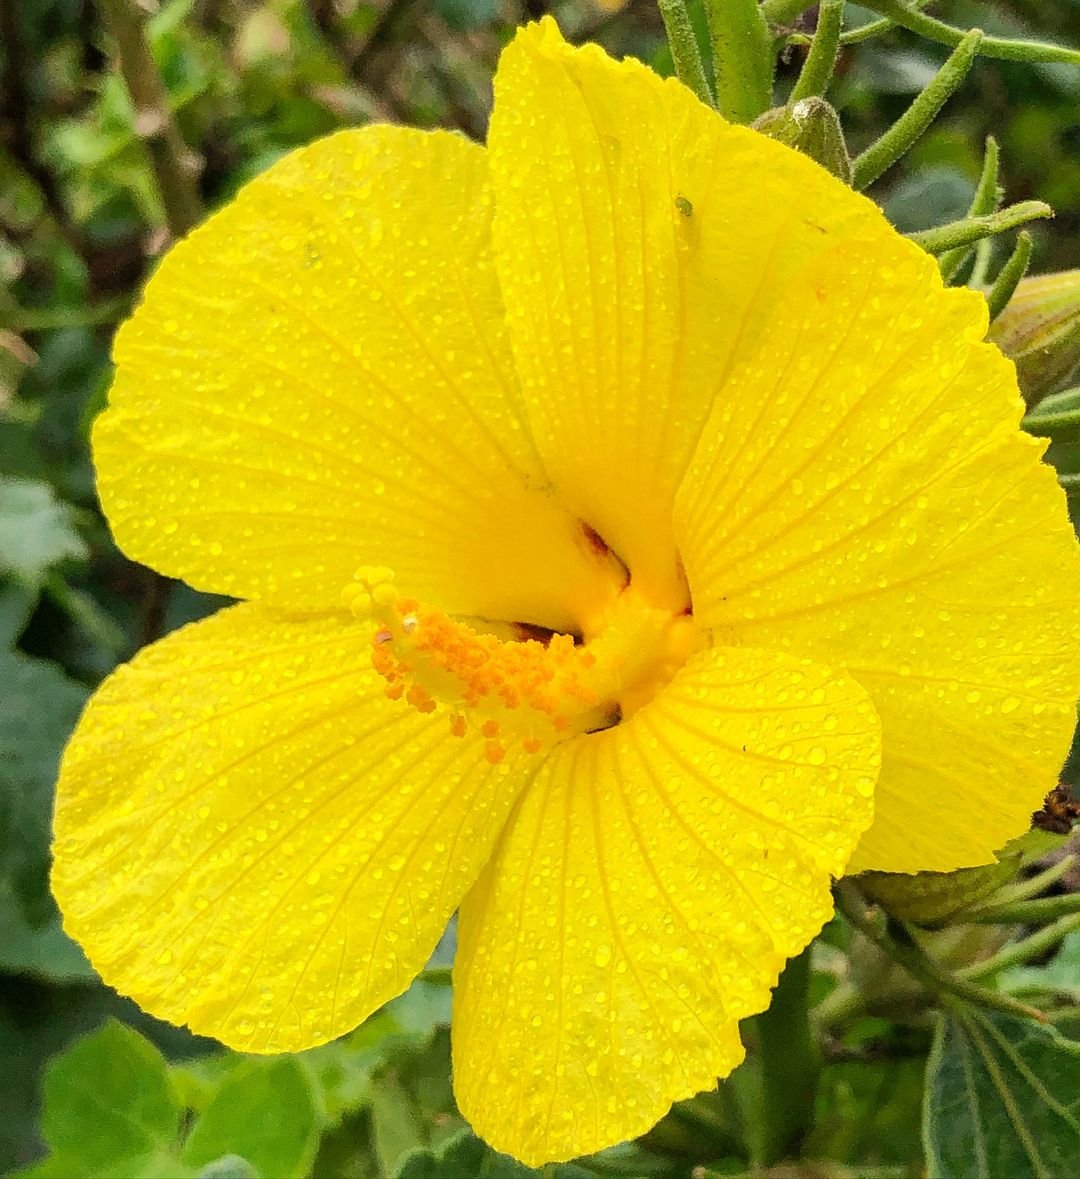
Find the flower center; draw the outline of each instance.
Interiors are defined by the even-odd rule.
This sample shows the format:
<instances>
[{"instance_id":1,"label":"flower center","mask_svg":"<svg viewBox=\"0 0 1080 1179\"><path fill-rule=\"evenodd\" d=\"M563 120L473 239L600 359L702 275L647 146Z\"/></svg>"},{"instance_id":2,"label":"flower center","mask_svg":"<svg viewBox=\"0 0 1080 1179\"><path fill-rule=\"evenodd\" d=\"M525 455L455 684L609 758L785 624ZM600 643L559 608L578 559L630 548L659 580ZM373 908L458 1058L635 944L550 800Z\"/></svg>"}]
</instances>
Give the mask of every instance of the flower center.
<instances>
[{"instance_id":1,"label":"flower center","mask_svg":"<svg viewBox=\"0 0 1080 1179\"><path fill-rule=\"evenodd\" d=\"M580 639L566 634L550 634L511 624L469 624L398 592L389 569L364 567L343 593L343 602L357 617L373 620L372 663L387 683L386 694L393 699L402 698L422 713L446 710L453 734L462 736L473 727L485 737L488 760L499 762L513 744L534 753L570 736L612 726L652 699L704 642L689 613L677 614L650 605L630 583Z\"/></svg>"}]
</instances>

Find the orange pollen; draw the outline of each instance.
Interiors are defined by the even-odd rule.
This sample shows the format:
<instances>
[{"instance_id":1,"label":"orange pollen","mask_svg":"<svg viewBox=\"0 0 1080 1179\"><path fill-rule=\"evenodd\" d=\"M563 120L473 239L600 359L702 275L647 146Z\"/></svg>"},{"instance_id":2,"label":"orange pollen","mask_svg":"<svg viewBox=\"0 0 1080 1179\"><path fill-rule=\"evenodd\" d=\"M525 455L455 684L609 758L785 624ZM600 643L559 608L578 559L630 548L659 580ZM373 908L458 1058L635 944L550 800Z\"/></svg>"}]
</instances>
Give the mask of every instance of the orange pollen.
<instances>
[{"instance_id":1,"label":"orange pollen","mask_svg":"<svg viewBox=\"0 0 1080 1179\"><path fill-rule=\"evenodd\" d=\"M506 638L479 630L417 600L398 595L390 570L364 567L343 594L343 602L356 616L375 622L371 643L371 663L386 682L386 696L401 699L421 713L432 713L441 705L449 711L450 733L461 738L472 728L485 740L484 755L493 765L503 760L512 743L533 754L566 737L609 725L612 717L649 700L696 646L692 623L652 609L624 590L623 601L603 631L586 646L578 646L570 635L556 634L547 642Z\"/></svg>"}]
</instances>

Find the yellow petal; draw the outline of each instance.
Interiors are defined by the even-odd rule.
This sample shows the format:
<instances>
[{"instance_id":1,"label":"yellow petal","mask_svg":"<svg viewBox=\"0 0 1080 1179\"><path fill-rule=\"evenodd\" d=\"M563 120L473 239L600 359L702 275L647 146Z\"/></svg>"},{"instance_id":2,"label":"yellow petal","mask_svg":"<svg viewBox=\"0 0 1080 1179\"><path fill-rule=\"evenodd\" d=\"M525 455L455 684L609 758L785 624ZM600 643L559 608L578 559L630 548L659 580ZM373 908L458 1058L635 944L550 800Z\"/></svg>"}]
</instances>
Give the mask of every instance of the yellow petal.
<instances>
[{"instance_id":1,"label":"yellow petal","mask_svg":"<svg viewBox=\"0 0 1080 1179\"><path fill-rule=\"evenodd\" d=\"M1080 560L1055 473L1039 461L1043 446L1016 429L1021 409L1012 367L995 348L980 342L986 329L985 301L970 291L943 291L934 262L883 226L877 236L839 248L792 284L755 351L735 367L707 426L677 505L678 531L698 621L739 642L779 646L846 669L868 690L883 721L883 768L876 798L875 822L853 859L853 868L944 871L991 861L993 851L1022 830L1056 777L1068 747L1080 677Z\"/></svg>"},{"instance_id":2,"label":"yellow petal","mask_svg":"<svg viewBox=\"0 0 1080 1179\"><path fill-rule=\"evenodd\" d=\"M742 649L703 651L625 724L560 745L522 796L495 855L461 908L455 982L455 1090L461 1111L489 1143L533 1165L595 1150L642 1133L676 1101L710 1086L743 1056L735 1021L764 1008L783 962L813 938L831 912L830 874L839 875L868 821L878 762L879 728L866 695L850 678L773 653Z\"/></svg>"},{"instance_id":3,"label":"yellow petal","mask_svg":"<svg viewBox=\"0 0 1080 1179\"><path fill-rule=\"evenodd\" d=\"M291 607L336 606L342 588L360 564L389 564L411 591L452 611L571 628L596 592L602 563L575 521L552 501L525 427L491 257L485 150L459 137L385 127L341 132L286 157L166 257L116 344L117 377L94 438L101 498L119 542L131 556L199 587Z\"/></svg>"},{"instance_id":4,"label":"yellow petal","mask_svg":"<svg viewBox=\"0 0 1080 1179\"><path fill-rule=\"evenodd\" d=\"M92 699L63 758L56 808L53 883L68 932L81 943L104 979L150 1012L247 1051L296 1051L341 1034L404 988L424 964L459 901L487 858L517 791L512 759L497 767L483 760L481 738L453 738L444 715L424 716L404 703L386 700L383 682L370 668L363 628L332 618L292 619L253 605L241 605L170 636L115 673Z\"/></svg>"},{"instance_id":5,"label":"yellow petal","mask_svg":"<svg viewBox=\"0 0 1080 1179\"><path fill-rule=\"evenodd\" d=\"M747 129L728 125L675 80L662 80L636 61L614 62L595 46L572 50L549 19L521 31L500 60L489 144L496 201L496 263L506 302L514 351L538 448L561 496L621 554L641 587L657 600L681 595L671 520L673 496L717 389L723 385L730 364L759 332L788 273L825 246L879 216L873 206L800 154Z\"/></svg>"}]
</instances>

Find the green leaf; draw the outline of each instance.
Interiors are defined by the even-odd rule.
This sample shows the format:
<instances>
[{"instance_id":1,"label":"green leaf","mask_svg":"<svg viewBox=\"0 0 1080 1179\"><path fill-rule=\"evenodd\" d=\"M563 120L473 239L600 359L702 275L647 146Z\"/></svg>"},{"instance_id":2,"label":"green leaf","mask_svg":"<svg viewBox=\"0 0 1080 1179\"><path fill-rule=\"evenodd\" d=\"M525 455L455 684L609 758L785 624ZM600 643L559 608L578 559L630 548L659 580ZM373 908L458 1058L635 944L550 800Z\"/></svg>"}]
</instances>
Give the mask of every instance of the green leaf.
<instances>
[{"instance_id":1,"label":"green leaf","mask_svg":"<svg viewBox=\"0 0 1080 1179\"><path fill-rule=\"evenodd\" d=\"M942 1018L927 1065L923 1133L929 1173L937 1179L1057 1179L1074 1173L1080 1153L1080 1046L1067 1040L1050 1027L1000 1013L963 1008Z\"/></svg>"},{"instance_id":2,"label":"green leaf","mask_svg":"<svg viewBox=\"0 0 1080 1179\"><path fill-rule=\"evenodd\" d=\"M181 1161L202 1168L229 1154L237 1155L250 1162L258 1174L281 1179L306 1175L315 1154L321 1127L308 1073L296 1059L286 1056L267 1059L251 1059L229 1074L194 1126L182 1150Z\"/></svg>"},{"instance_id":3,"label":"green leaf","mask_svg":"<svg viewBox=\"0 0 1080 1179\"><path fill-rule=\"evenodd\" d=\"M803 1149L805 1158L826 1158L852 1166L871 1159L878 1164L899 1166L918 1162L918 1144L923 1092L924 1055L915 1055L921 1045L912 1042L913 1036L883 1021L863 1020L854 1022L846 1032L852 1050L850 1059L841 1059L824 1067L818 1094L813 1127Z\"/></svg>"},{"instance_id":4,"label":"green leaf","mask_svg":"<svg viewBox=\"0 0 1080 1179\"><path fill-rule=\"evenodd\" d=\"M0 647L5 649L14 645L24 629L35 606L38 595L37 591L18 582L0 585Z\"/></svg>"},{"instance_id":5,"label":"green leaf","mask_svg":"<svg viewBox=\"0 0 1080 1179\"><path fill-rule=\"evenodd\" d=\"M0 881L0 969L9 974L25 975L58 983L85 982L94 980L96 975L79 946L62 931L58 914L54 914L41 925L33 925L27 921L24 910L6 882Z\"/></svg>"},{"instance_id":6,"label":"green leaf","mask_svg":"<svg viewBox=\"0 0 1080 1179\"><path fill-rule=\"evenodd\" d=\"M451 991L448 981L434 981L419 977L405 992L388 1004L386 1010L402 1033L424 1039L428 1038L440 1027L449 1026L451 1017Z\"/></svg>"},{"instance_id":7,"label":"green leaf","mask_svg":"<svg viewBox=\"0 0 1080 1179\"><path fill-rule=\"evenodd\" d=\"M453 1137L438 1154L425 1150L417 1150L407 1156L393 1174L396 1179L461 1179L535 1179L542 1175L547 1179L594 1179L593 1172L573 1164L561 1164L547 1168L542 1172L535 1171L507 1156L495 1153L470 1131L466 1130Z\"/></svg>"},{"instance_id":8,"label":"green leaf","mask_svg":"<svg viewBox=\"0 0 1080 1179\"><path fill-rule=\"evenodd\" d=\"M181 1100L186 1108L196 1114L201 1114L207 1107L229 1074L242 1065L246 1059L239 1054L226 1050L218 1053L204 1054L172 1064L171 1075Z\"/></svg>"},{"instance_id":9,"label":"green leaf","mask_svg":"<svg viewBox=\"0 0 1080 1179\"><path fill-rule=\"evenodd\" d=\"M57 499L51 487L41 481L0 478L0 573L9 574L28 586L41 586L50 567L66 559L85 559L89 552L74 528L74 510Z\"/></svg>"},{"instance_id":10,"label":"green leaf","mask_svg":"<svg viewBox=\"0 0 1080 1179\"><path fill-rule=\"evenodd\" d=\"M497 19L498 12L495 0L436 0L435 8L439 15L453 30L464 31L490 24Z\"/></svg>"},{"instance_id":11,"label":"green leaf","mask_svg":"<svg viewBox=\"0 0 1080 1179\"><path fill-rule=\"evenodd\" d=\"M315 1089L320 1099L325 1120L330 1125L338 1124L347 1114L368 1105L372 1089L372 1076L379 1063L377 1055L368 1049L351 1047L348 1040L337 1040L304 1053L304 1059L314 1080Z\"/></svg>"},{"instance_id":12,"label":"green leaf","mask_svg":"<svg viewBox=\"0 0 1080 1179\"><path fill-rule=\"evenodd\" d=\"M131 1167L122 1164L169 1151L176 1141L182 1112L161 1053L137 1032L111 1019L101 1030L82 1039L55 1061L46 1074L44 1085L45 1108L41 1119L44 1137L56 1155L79 1165L77 1174L132 1174Z\"/></svg>"},{"instance_id":13,"label":"green leaf","mask_svg":"<svg viewBox=\"0 0 1080 1179\"><path fill-rule=\"evenodd\" d=\"M196 1171L179 1163L172 1152L159 1151L133 1159L120 1160L94 1172L92 1179L196 1179L197 1175ZM68 1178L76 1172L70 1170L66 1173Z\"/></svg>"},{"instance_id":14,"label":"green leaf","mask_svg":"<svg viewBox=\"0 0 1080 1179\"><path fill-rule=\"evenodd\" d=\"M259 1179L259 1174L248 1160L234 1154L230 1154L213 1161L202 1168L198 1172L198 1179Z\"/></svg>"},{"instance_id":15,"label":"green leaf","mask_svg":"<svg viewBox=\"0 0 1080 1179\"><path fill-rule=\"evenodd\" d=\"M371 1091L371 1111L375 1149L381 1172L390 1175L395 1174L402 1159L428 1143L427 1129L414 1102L391 1069Z\"/></svg>"},{"instance_id":16,"label":"green leaf","mask_svg":"<svg viewBox=\"0 0 1080 1179\"><path fill-rule=\"evenodd\" d=\"M998 985L1009 991L1031 993L1037 992L1052 993L1069 999L1075 1003L1080 1003L1080 930L1065 937L1053 957L1044 966L1017 966L1001 974L998 978Z\"/></svg>"},{"instance_id":17,"label":"green leaf","mask_svg":"<svg viewBox=\"0 0 1080 1179\"><path fill-rule=\"evenodd\" d=\"M86 699L87 691L64 675L56 666L13 652L0 652L0 865L25 905L32 924L47 920L54 912L46 894L53 787L61 750Z\"/></svg>"}]
</instances>

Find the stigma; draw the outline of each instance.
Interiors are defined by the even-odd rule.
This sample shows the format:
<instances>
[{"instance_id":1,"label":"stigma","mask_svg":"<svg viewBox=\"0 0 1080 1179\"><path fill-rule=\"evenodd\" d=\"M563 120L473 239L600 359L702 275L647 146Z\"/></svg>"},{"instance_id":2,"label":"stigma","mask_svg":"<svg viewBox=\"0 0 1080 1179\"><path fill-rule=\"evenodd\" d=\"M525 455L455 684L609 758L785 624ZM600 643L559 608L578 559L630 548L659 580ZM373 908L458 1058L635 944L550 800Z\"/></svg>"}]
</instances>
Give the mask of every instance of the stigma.
<instances>
[{"instance_id":1,"label":"stigma","mask_svg":"<svg viewBox=\"0 0 1080 1179\"><path fill-rule=\"evenodd\" d=\"M496 764L515 746L534 754L570 737L610 727L646 704L703 643L690 617L652 608L628 585L584 638L558 633L530 638L531 630L511 623L490 623L454 618L429 605L400 593L390 569L363 566L342 595L343 603L355 616L372 624L371 657L373 666L386 683L385 694L423 713L445 712L452 734L461 737L472 731L483 737L486 758Z\"/></svg>"}]
</instances>

